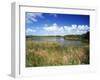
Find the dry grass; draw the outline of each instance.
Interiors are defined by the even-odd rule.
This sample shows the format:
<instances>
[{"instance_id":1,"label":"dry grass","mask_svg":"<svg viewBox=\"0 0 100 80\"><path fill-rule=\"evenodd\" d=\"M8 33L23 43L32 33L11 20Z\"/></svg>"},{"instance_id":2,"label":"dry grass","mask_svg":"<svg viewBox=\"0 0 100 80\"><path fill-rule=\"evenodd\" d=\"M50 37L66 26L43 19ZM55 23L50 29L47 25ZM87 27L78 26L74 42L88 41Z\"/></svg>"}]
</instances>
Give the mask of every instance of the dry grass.
<instances>
[{"instance_id":1,"label":"dry grass","mask_svg":"<svg viewBox=\"0 0 100 80\"><path fill-rule=\"evenodd\" d=\"M65 47L61 48L59 44L59 43L52 41L54 42L38 42L34 41L34 42L30 40L27 40L26 43L26 65L27 67L38 66L49 66L64 65L69 65L84 64L89 64L89 47L88 45L79 47L71 46L69 47Z\"/></svg>"}]
</instances>

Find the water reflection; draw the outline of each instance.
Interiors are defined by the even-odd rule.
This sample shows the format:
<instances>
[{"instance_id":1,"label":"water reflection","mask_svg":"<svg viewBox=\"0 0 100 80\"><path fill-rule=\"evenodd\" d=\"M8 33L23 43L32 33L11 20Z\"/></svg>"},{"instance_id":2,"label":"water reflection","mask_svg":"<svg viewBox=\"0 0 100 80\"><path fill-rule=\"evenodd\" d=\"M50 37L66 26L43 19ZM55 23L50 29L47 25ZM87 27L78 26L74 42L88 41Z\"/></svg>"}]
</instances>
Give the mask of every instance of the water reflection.
<instances>
[{"instance_id":1,"label":"water reflection","mask_svg":"<svg viewBox=\"0 0 100 80\"><path fill-rule=\"evenodd\" d=\"M84 44L79 40L66 40L63 38L33 38L33 41L57 41L62 47L65 46L80 46Z\"/></svg>"}]
</instances>

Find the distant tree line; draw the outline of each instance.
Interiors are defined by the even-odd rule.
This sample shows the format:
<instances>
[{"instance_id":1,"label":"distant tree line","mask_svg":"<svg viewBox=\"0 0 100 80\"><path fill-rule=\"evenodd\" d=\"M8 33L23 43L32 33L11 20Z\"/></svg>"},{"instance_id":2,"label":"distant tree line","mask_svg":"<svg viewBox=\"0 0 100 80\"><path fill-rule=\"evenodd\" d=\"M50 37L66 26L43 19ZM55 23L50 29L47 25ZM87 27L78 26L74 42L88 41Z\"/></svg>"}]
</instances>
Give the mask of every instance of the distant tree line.
<instances>
[{"instance_id":1,"label":"distant tree line","mask_svg":"<svg viewBox=\"0 0 100 80\"><path fill-rule=\"evenodd\" d=\"M88 31L86 34L83 34L81 35L82 39L86 39L89 40L90 34Z\"/></svg>"},{"instance_id":2,"label":"distant tree line","mask_svg":"<svg viewBox=\"0 0 100 80\"><path fill-rule=\"evenodd\" d=\"M64 39L75 40L79 40L88 41L89 43L89 39L90 35L89 37L90 33L88 31L87 33L80 35L66 35L65 34Z\"/></svg>"},{"instance_id":3,"label":"distant tree line","mask_svg":"<svg viewBox=\"0 0 100 80\"><path fill-rule=\"evenodd\" d=\"M46 36L42 36L30 35L26 35L26 38L30 39L35 38L42 38L40 37L44 38L42 37L46 38L50 38L61 37L65 39L73 40L77 40L88 41L89 43L89 39L90 35L89 37L90 33L91 32L87 32L87 33L80 35L63 35L65 36L57 35L52 35L48 36L50 35Z\"/></svg>"}]
</instances>

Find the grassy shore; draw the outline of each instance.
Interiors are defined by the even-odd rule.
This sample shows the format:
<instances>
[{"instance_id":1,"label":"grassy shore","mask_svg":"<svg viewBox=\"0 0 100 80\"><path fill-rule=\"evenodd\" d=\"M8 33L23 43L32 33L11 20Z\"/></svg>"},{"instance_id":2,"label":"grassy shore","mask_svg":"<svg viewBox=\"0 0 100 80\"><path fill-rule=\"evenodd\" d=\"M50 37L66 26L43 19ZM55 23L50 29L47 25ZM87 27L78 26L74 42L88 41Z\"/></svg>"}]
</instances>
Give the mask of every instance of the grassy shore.
<instances>
[{"instance_id":1,"label":"grassy shore","mask_svg":"<svg viewBox=\"0 0 100 80\"><path fill-rule=\"evenodd\" d=\"M88 44L83 46L78 46L80 47L76 46L66 46L62 48L60 47L59 43L53 41L45 42L41 42L33 41L29 39L27 39L26 42L26 67L30 67L41 66L49 66L64 65L70 65L85 64L89 64L89 48Z\"/></svg>"}]
</instances>

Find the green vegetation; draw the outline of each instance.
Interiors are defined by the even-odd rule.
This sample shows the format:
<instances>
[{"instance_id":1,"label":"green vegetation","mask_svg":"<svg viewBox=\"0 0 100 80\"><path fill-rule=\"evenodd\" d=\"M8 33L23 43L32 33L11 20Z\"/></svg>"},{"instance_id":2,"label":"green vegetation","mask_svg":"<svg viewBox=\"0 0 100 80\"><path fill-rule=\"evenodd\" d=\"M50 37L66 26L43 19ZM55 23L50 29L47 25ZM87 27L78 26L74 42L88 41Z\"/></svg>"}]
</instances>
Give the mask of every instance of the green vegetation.
<instances>
[{"instance_id":1,"label":"green vegetation","mask_svg":"<svg viewBox=\"0 0 100 80\"><path fill-rule=\"evenodd\" d=\"M65 34L64 39L71 40L80 40L81 39L81 35L66 35Z\"/></svg>"},{"instance_id":2,"label":"green vegetation","mask_svg":"<svg viewBox=\"0 0 100 80\"><path fill-rule=\"evenodd\" d=\"M66 46L62 48L63 47L60 47L59 43L58 43L55 41L51 41L43 42L33 41L30 39L26 39L26 67L30 67L41 66L49 66L68 65L84 64L89 64L89 45L87 44L83 46Z\"/></svg>"},{"instance_id":3,"label":"green vegetation","mask_svg":"<svg viewBox=\"0 0 100 80\"><path fill-rule=\"evenodd\" d=\"M51 38L60 37L64 37L62 36L57 35L55 36L37 36L29 35L31 36L26 36L26 38Z\"/></svg>"},{"instance_id":4,"label":"green vegetation","mask_svg":"<svg viewBox=\"0 0 100 80\"><path fill-rule=\"evenodd\" d=\"M86 34L78 35L66 35L65 34L64 39L73 40L78 40L85 41L89 41L89 35L90 35L88 31Z\"/></svg>"}]
</instances>

